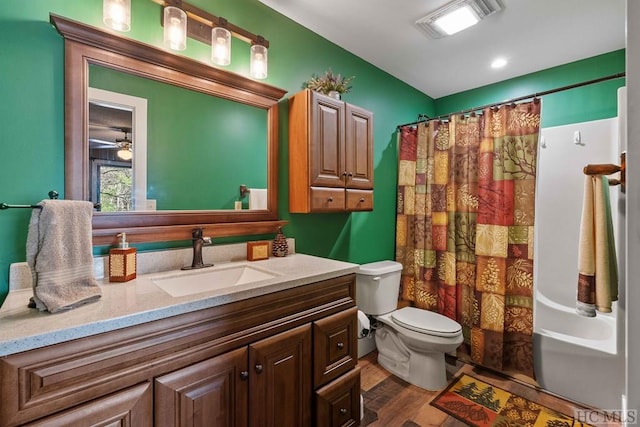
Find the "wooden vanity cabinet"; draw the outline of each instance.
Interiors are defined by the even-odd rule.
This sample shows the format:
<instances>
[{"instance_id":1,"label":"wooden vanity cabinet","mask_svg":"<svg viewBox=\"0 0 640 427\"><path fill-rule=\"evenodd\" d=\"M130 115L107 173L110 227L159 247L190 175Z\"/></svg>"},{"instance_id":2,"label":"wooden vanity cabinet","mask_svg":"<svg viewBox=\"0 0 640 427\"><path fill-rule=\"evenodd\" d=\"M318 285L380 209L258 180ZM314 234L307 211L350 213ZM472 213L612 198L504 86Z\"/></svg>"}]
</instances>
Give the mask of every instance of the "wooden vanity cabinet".
<instances>
[{"instance_id":1,"label":"wooden vanity cabinet","mask_svg":"<svg viewBox=\"0 0 640 427\"><path fill-rule=\"evenodd\" d=\"M53 426L117 425L128 426L176 426L297 427L353 424L324 424L328 411L339 421L344 418L359 420L359 405L344 396L360 392L356 337L355 276L351 274L249 299L171 317L0 358L0 427L24 425Z\"/></svg>"},{"instance_id":2,"label":"wooden vanity cabinet","mask_svg":"<svg viewBox=\"0 0 640 427\"><path fill-rule=\"evenodd\" d=\"M373 209L373 113L364 109L307 89L292 96L289 100L289 187L290 213L365 211Z\"/></svg>"}]
</instances>

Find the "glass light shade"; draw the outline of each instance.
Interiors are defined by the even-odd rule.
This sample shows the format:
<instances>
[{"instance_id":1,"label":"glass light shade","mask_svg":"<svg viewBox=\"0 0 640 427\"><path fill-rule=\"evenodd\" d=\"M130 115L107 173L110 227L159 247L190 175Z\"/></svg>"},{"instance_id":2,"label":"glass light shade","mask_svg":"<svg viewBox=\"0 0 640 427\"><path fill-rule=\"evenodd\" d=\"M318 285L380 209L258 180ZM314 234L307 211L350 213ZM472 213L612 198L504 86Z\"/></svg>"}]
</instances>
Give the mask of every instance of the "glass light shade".
<instances>
[{"instance_id":1,"label":"glass light shade","mask_svg":"<svg viewBox=\"0 0 640 427\"><path fill-rule=\"evenodd\" d=\"M231 33L226 28L220 27L216 27L212 29L211 50L211 59L215 64L225 66L230 64L231 52Z\"/></svg>"},{"instance_id":2,"label":"glass light shade","mask_svg":"<svg viewBox=\"0 0 640 427\"><path fill-rule=\"evenodd\" d=\"M267 77L268 63L268 51L266 47L261 45L256 44L251 46L250 67L250 76L256 79L264 79Z\"/></svg>"},{"instance_id":3,"label":"glass light shade","mask_svg":"<svg viewBox=\"0 0 640 427\"><path fill-rule=\"evenodd\" d=\"M122 159L125 160L131 160L133 156L133 154L131 148L123 148L117 151L117 156Z\"/></svg>"},{"instance_id":4,"label":"glass light shade","mask_svg":"<svg viewBox=\"0 0 640 427\"><path fill-rule=\"evenodd\" d=\"M131 5L130 0L103 0L103 21L108 27L121 32L127 32L130 30L131 10Z\"/></svg>"},{"instance_id":5,"label":"glass light shade","mask_svg":"<svg viewBox=\"0 0 640 427\"><path fill-rule=\"evenodd\" d=\"M185 12L179 8L171 6L167 6L164 10L163 20L164 26L164 44L169 48L173 50L182 50L186 49L187 29L187 16Z\"/></svg>"}]
</instances>

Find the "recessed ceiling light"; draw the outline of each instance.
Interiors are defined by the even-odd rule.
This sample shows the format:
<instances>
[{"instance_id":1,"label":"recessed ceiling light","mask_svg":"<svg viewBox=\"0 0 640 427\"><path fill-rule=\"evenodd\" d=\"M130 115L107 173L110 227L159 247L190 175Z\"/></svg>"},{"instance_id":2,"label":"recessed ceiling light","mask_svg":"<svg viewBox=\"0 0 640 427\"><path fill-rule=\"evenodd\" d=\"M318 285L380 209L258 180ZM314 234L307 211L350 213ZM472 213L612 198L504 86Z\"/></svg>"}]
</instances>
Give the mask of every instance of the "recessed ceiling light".
<instances>
[{"instance_id":1,"label":"recessed ceiling light","mask_svg":"<svg viewBox=\"0 0 640 427\"><path fill-rule=\"evenodd\" d=\"M428 35L432 38L439 38L456 33L477 23L482 19L494 13L503 9L501 2L503 0L453 0L416 21L416 25Z\"/></svg>"},{"instance_id":2,"label":"recessed ceiling light","mask_svg":"<svg viewBox=\"0 0 640 427\"><path fill-rule=\"evenodd\" d=\"M491 67L495 69L504 67L507 63L507 61L505 58L502 57L498 58L492 61L491 66Z\"/></svg>"}]
</instances>

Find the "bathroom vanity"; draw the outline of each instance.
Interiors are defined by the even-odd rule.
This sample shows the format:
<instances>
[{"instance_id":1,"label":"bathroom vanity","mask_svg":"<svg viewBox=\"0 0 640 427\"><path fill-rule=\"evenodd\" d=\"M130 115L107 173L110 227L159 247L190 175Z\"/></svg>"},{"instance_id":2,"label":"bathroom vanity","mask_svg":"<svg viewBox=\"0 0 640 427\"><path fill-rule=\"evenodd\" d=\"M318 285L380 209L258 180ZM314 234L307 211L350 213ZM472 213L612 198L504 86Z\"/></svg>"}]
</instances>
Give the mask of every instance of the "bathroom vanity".
<instances>
[{"instance_id":1,"label":"bathroom vanity","mask_svg":"<svg viewBox=\"0 0 640 427\"><path fill-rule=\"evenodd\" d=\"M172 425L261 426L329 426L358 425L360 418L360 374L357 362L355 274L358 265L298 254L249 263L245 261L217 264L213 269L235 268L244 265L270 273L252 282L174 297L157 285L168 273L143 275L128 283L102 283L103 295L100 301L55 316L26 308L29 289L20 294L11 293L0 311L0 426L35 425L104 425L159 426Z\"/></svg>"}]
</instances>

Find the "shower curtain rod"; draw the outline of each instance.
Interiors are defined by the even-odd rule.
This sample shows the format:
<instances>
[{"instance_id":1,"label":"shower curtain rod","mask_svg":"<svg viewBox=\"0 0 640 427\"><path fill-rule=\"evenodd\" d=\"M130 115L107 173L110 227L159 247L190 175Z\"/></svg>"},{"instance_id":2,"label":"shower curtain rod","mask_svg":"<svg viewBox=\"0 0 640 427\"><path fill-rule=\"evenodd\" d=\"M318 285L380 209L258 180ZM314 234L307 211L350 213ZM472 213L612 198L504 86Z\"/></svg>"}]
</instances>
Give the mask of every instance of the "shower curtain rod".
<instances>
[{"instance_id":1,"label":"shower curtain rod","mask_svg":"<svg viewBox=\"0 0 640 427\"><path fill-rule=\"evenodd\" d=\"M561 87L520 97L514 98L510 100L490 104L443 115L431 118L424 114L419 114L417 121L396 126L398 131L403 126L409 126L432 120L438 120L456 115L459 115L473 112L487 108L490 108L504 105L532 98L540 97L558 92L598 83L609 80L625 77L626 73L623 72L595 79Z\"/></svg>"}]
</instances>

